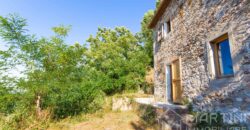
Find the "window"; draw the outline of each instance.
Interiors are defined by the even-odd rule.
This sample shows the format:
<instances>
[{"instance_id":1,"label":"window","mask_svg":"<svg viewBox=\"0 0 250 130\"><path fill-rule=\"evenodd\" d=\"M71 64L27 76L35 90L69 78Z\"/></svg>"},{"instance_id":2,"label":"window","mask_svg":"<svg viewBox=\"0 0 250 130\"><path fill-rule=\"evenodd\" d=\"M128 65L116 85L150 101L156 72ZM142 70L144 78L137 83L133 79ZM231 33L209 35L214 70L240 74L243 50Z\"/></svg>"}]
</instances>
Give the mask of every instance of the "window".
<instances>
[{"instance_id":1,"label":"window","mask_svg":"<svg viewBox=\"0 0 250 130\"><path fill-rule=\"evenodd\" d=\"M215 65L215 69L216 71L217 77L222 77L233 76L234 73L233 68L232 60L231 56L230 47L228 36L227 34L224 35L218 38L211 42L213 49Z\"/></svg>"},{"instance_id":2,"label":"window","mask_svg":"<svg viewBox=\"0 0 250 130\"><path fill-rule=\"evenodd\" d=\"M166 22L165 22L163 26L163 31L164 37L167 37L167 34L170 33L171 29L171 25L170 21Z\"/></svg>"},{"instance_id":3,"label":"window","mask_svg":"<svg viewBox=\"0 0 250 130\"><path fill-rule=\"evenodd\" d=\"M166 21L167 29L167 33L171 32L171 24L170 19L167 23Z\"/></svg>"},{"instance_id":4,"label":"window","mask_svg":"<svg viewBox=\"0 0 250 130\"><path fill-rule=\"evenodd\" d=\"M161 24L157 32L157 42L161 42L162 38L163 40L164 32L164 24Z\"/></svg>"},{"instance_id":5,"label":"window","mask_svg":"<svg viewBox=\"0 0 250 130\"><path fill-rule=\"evenodd\" d=\"M165 22L163 26L164 30L163 28L164 38L168 37L167 36L167 23Z\"/></svg>"},{"instance_id":6,"label":"window","mask_svg":"<svg viewBox=\"0 0 250 130\"><path fill-rule=\"evenodd\" d=\"M165 37L166 39L166 37L169 32L171 32L171 22L169 21L167 22L166 22L160 25L157 31L157 42L161 42Z\"/></svg>"}]
</instances>

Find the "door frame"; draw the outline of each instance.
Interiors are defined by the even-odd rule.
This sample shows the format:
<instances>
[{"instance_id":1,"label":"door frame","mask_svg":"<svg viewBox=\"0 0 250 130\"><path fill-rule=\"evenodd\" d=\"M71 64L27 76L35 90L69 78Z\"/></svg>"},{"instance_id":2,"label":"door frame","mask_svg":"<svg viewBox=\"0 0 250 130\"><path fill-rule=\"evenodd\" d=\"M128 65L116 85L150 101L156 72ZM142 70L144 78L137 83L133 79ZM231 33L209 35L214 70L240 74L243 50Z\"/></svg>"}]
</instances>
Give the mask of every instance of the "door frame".
<instances>
[{"instance_id":1,"label":"door frame","mask_svg":"<svg viewBox=\"0 0 250 130\"><path fill-rule=\"evenodd\" d=\"M171 103L172 103L173 99L172 90L172 65L170 64L166 64L165 67L165 81L166 79L165 84L166 91L165 92L166 96L165 97L166 102ZM168 80L167 76L169 76L170 80L169 78L170 82L170 84L168 84L167 78ZM167 74L167 71L169 71L169 74ZM168 86L169 85L171 86Z\"/></svg>"}]
</instances>

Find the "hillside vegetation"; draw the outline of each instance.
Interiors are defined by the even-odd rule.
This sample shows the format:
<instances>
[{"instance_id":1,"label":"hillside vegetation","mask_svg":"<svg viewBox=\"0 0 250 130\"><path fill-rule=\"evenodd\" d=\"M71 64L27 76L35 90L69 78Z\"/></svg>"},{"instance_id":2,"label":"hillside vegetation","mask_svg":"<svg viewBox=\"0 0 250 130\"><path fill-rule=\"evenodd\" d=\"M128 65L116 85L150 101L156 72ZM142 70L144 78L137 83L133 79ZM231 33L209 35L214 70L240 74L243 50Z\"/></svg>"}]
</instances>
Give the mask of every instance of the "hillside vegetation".
<instances>
[{"instance_id":1,"label":"hillside vegetation","mask_svg":"<svg viewBox=\"0 0 250 130\"><path fill-rule=\"evenodd\" d=\"M7 50L0 50L0 123L1 129L46 129L51 121L55 121L82 114L93 113L103 108L104 103L104 97L111 96L115 94L136 92L141 89L148 91L152 91L152 82L148 84L145 79L146 71L150 69L153 65L153 42L152 31L147 28L149 22L153 15L153 11L149 11L144 17L141 24L141 32L134 34L124 27L117 27L113 29L105 28L99 28L94 36L91 35L85 43L66 43L66 39L72 26L66 26L62 25L51 28L55 35L40 38L28 31L26 19L14 14L6 16L0 16L0 36L7 45ZM19 74L9 75L13 70L19 70Z\"/></svg>"}]
</instances>

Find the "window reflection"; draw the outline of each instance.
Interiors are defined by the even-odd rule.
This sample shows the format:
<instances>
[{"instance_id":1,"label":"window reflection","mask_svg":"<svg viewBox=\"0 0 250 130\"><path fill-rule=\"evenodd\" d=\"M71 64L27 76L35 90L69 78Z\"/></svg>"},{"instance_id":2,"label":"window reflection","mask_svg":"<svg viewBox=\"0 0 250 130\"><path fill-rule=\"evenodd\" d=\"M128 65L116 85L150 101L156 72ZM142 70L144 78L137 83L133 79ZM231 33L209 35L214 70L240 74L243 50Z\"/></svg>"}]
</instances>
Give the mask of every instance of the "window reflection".
<instances>
[{"instance_id":1,"label":"window reflection","mask_svg":"<svg viewBox=\"0 0 250 130\"><path fill-rule=\"evenodd\" d=\"M219 50L218 54L219 56L220 66L221 74L225 76L226 75L233 75L234 71L233 73L233 66L231 56L229 42L229 40L227 39L223 41L218 44L218 52Z\"/></svg>"}]
</instances>

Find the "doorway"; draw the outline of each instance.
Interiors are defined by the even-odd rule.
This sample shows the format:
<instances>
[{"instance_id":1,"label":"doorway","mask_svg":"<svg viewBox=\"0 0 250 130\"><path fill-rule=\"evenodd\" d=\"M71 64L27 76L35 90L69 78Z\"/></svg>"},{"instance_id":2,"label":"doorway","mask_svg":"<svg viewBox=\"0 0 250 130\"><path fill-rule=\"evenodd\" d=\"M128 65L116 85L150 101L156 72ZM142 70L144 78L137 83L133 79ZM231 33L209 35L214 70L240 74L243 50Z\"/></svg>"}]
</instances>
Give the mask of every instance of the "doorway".
<instances>
[{"instance_id":1,"label":"doorway","mask_svg":"<svg viewBox=\"0 0 250 130\"><path fill-rule=\"evenodd\" d=\"M166 68L166 77L165 75L166 79L166 102L172 102L172 78L171 69L171 65L167 65Z\"/></svg>"},{"instance_id":2,"label":"doorway","mask_svg":"<svg viewBox=\"0 0 250 130\"><path fill-rule=\"evenodd\" d=\"M167 102L171 102L177 104L181 104L182 102L182 89L181 82L180 67L180 63L179 58L178 60L174 60L171 64L166 66L166 100Z\"/></svg>"}]
</instances>

